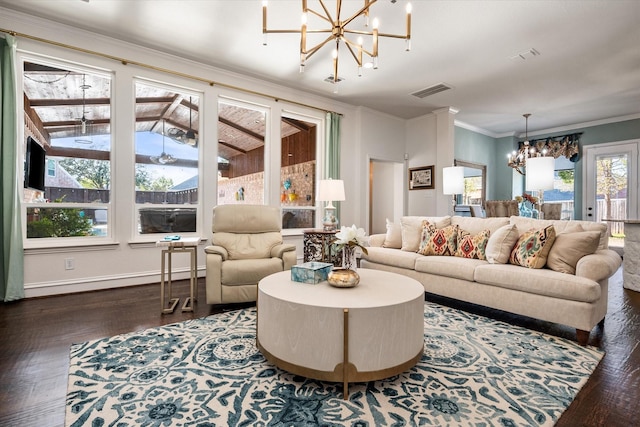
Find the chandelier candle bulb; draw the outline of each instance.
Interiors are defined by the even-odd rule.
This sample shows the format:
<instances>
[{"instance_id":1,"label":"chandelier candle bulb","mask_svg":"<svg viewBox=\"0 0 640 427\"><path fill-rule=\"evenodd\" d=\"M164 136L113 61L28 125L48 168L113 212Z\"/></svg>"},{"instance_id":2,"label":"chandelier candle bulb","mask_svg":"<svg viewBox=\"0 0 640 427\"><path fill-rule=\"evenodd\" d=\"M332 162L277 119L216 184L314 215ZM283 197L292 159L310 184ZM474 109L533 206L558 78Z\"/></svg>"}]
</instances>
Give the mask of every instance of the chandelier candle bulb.
<instances>
[{"instance_id":1,"label":"chandelier candle bulb","mask_svg":"<svg viewBox=\"0 0 640 427\"><path fill-rule=\"evenodd\" d=\"M378 29L379 23L378 18L374 18L373 23L373 47L372 51L373 51L374 64L374 68L377 68L376 64L375 59L378 55Z\"/></svg>"},{"instance_id":2,"label":"chandelier candle bulb","mask_svg":"<svg viewBox=\"0 0 640 427\"><path fill-rule=\"evenodd\" d=\"M337 42L336 44L336 49L332 52L333 62L333 80L335 84L339 81L338 74L338 48L339 44Z\"/></svg>"},{"instance_id":3,"label":"chandelier candle bulb","mask_svg":"<svg viewBox=\"0 0 640 427\"><path fill-rule=\"evenodd\" d=\"M263 36L263 45L267 45L267 8L268 2L267 0L263 0L262 5L263 16L262 20L262 24L263 30L262 28Z\"/></svg>"},{"instance_id":4,"label":"chandelier candle bulb","mask_svg":"<svg viewBox=\"0 0 640 427\"><path fill-rule=\"evenodd\" d=\"M304 3L303 4L303 9L305 10L302 15L301 21L301 35L300 48L301 56L305 55L306 58L306 47L307 25L307 16L306 9ZM302 63L304 63L304 60L301 60Z\"/></svg>"},{"instance_id":5,"label":"chandelier candle bulb","mask_svg":"<svg viewBox=\"0 0 640 427\"><path fill-rule=\"evenodd\" d=\"M406 51L410 51L411 47L410 39L411 27L411 15L412 7L411 3L407 3L406 8L407 17L406 20L407 27L406 40Z\"/></svg>"}]
</instances>

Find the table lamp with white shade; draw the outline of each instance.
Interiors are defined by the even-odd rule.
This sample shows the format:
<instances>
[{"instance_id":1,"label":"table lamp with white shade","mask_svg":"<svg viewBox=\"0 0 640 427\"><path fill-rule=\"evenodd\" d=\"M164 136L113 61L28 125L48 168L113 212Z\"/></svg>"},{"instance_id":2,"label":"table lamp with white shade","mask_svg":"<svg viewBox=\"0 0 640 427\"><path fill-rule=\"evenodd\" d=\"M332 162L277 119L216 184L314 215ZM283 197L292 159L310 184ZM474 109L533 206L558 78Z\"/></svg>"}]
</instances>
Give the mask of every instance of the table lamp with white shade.
<instances>
[{"instance_id":1,"label":"table lamp with white shade","mask_svg":"<svg viewBox=\"0 0 640 427\"><path fill-rule=\"evenodd\" d=\"M344 184L343 180L338 180L329 179L325 180L320 180L318 186L317 201L324 201L328 202L325 208L325 215L323 219L323 229L326 231L335 231L337 228L337 220L335 214L335 207L332 202L335 201L344 201L345 197Z\"/></svg>"},{"instance_id":2,"label":"table lamp with white shade","mask_svg":"<svg viewBox=\"0 0 640 427\"><path fill-rule=\"evenodd\" d=\"M443 194L448 195L452 195L452 215L455 214L456 194L464 194L464 167L461 166L443 167Z\"/></svg>"},{"instance_id":3,"label":"table lamp with white shade","mask_svg":"<svg viewBox=\"0 0 640 427\"><path fill-rule=\"evenodd\" d=\"M539 218L543 218L542 207L544 190L550 190L554 189L555 159L550 156L539 156L526 159L526 182L525 187L526 191L538 191L539 214Z\"/></svg>"}]
</instances>

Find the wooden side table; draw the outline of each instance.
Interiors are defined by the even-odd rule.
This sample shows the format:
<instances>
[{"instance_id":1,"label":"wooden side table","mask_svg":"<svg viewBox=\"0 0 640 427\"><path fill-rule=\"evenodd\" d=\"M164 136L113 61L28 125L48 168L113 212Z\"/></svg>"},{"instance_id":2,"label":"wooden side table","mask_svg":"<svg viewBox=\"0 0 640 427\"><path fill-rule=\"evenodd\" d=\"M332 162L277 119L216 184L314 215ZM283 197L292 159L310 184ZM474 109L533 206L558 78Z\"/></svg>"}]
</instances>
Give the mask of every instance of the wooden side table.
<instances>
[{"instance_id":1,"label":"wooden side table","mask_svg":"<svg viewBox=\"0 0 640 427\"><path fill-rule=\"evenodd\" d=\"M335 263L337 257L336 257L331 248L330 242L333 240L338 230L332 231L325 231L321 229L309 229L303 231L304 257L304 262L316 261L321 262Z\"/></svg>"},{"instance_id":2,"label":"wooden side table","mask_svg":"<svg viewBox=\"0 0 640 427\"><path fill-rule=\"evenodd\" d=\"M187 237L176 240L160 240L156 242L156 247L162 247L161 272L161 314L172 313L179 302L179 298L173 298L172 293L172 257L174 253L190 253L190 295L186 298L181 310L194 312L193 304L197 299L197 251L200 237ZM167 271L168 297L168 302L165 306L165 271Z\"/></svg>"}]
</instances>

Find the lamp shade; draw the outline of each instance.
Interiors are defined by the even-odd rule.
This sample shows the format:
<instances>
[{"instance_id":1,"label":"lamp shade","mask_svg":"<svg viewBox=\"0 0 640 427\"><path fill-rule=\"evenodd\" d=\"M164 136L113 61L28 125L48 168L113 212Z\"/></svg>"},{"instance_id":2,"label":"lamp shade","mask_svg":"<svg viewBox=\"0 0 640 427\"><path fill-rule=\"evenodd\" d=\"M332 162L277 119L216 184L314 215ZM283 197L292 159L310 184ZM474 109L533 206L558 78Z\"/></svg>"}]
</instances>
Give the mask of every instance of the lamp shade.
<instances>
[{"instance_id":1,"label":"lamp shade","mask_svg":"<svg viewBox=\"0 0 640 427\"><path fill-rule=\"evenodd\" d=\"M554 188L555 160L552 156L548 156L546 157L531 157L526 160L526 183L525 187L526 191L547 190L551 190Z\"/></svg>"},{"instance_id":2,"label":"lamp shade","mask_svg":"<svg viewBox=\"0 0 640 427\"><path fill-rule=\"evenodd\" d=\"M344 183L343 180L337 180L329 179L327 180L321 180L319 181L317 197L315 198L319 201L344 201L345 199Z\"/></svg>"},{"instance_id":3,"label":"lamp shade","mask_svg":"<svg viewBox=\"0 0 640 427\"><path fill-rule=\"evenodd\" d=\"M447 167L443 168L443 194L447 195L464 194L464 167L460 166L454 166L452 167Z\"/></svg>"}]
</instances>

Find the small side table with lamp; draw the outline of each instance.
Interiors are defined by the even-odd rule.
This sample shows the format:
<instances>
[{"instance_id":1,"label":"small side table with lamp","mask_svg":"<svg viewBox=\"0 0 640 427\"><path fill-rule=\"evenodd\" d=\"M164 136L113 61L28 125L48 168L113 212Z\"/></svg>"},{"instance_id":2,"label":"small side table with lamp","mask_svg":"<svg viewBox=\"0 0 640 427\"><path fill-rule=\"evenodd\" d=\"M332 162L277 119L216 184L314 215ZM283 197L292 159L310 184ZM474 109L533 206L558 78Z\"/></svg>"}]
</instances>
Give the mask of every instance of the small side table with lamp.
<instances>
[{"instance_id":1,"label":"small side table with lamp","mask_svg":"<svg viewBox=\"0 0 640 427\"><path fill-rule=\"evenodd\" d=\"M316 199L319 201L324 201L328 202L325 208L325 215L323 221L323 231L336 231L338 223L335 212L336 207L333 205L333 201L345 201L344 180L339 180L327 179L325 180L320 180L318 186L318 190Z\"/></svg>"}]
</instances>

